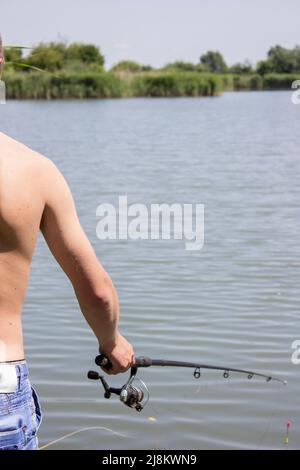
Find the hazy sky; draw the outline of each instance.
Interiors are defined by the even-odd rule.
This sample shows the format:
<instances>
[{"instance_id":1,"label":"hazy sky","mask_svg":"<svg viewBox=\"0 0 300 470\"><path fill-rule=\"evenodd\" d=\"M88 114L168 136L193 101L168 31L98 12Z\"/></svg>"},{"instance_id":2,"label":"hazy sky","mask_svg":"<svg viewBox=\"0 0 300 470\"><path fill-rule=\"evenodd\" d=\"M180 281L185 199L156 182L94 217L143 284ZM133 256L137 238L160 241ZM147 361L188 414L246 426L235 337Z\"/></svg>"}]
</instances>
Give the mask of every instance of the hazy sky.
<instances>
[{"instance_id":1,"label":"hazy sky","mask_svg":"<svg viewBox=\"0 0 300 470\"><path fill-rule=\"evenodd\" d=\"M253 62L265 57L267 50L273 45L280 44L288 48L300 43L300 0L46 0L0 0L0 28L4 41L8 44L34 45L41 41L63 39L70 41L92 42L99 46L106 59L106 65L110 66L120 60L129 59L156 66L160 66L168 62L181 59L188 61L198 62L199 56L209 49L221 50L229 64L247 59Z\"/></svg>"}]
</instances>

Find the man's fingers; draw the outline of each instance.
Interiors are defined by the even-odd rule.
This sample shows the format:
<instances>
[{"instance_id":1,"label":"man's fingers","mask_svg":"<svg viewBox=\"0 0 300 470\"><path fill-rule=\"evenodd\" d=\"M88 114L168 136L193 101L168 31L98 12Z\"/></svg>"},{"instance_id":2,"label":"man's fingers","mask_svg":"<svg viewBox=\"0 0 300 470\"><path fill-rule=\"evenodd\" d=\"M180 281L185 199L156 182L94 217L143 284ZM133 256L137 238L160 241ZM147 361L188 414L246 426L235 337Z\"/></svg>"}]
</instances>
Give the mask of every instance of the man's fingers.
<instances>
[{"instance_id":1,"label":"man's fingers","mask_svg":"<svg viewBox=\"0 0 300 470\"><path fill-rule=\"evenodd\" d=\"M113 367L109 368L107 368L104 366L101 367L104 372L109 375L117 375L117 374L126 372L131 366L131 364L126 365L128 366L120 365L114 365L113 363Z\"/></svg>"},{"instance_id":2,"label":"man's fingers","mask_svg":"<svg viewBox=\"0 0 300 470\"><path fill-rule=\"evenodd\" d=\"M111 375L112 375L112 373L113 369L111 368L106 368L105 366L101 366L101 368L106 374Z\"/></svg>"},{"instance_id":3,"label":"man's fingers","mask_svg":"<svg viewBox=\"0 0 300 470\"><path fill-rule=\"evenodd\" d=\"M101 352L107 356L112 365L111 369L106 366L102 366L103 371L109 375L114 375L125 372L129 369L134 366L135 362L135 358L134 351L132 347L126 340L126 339L120 336L118 344L110 351L105 350Z\"/></svg>"}]
</instances>

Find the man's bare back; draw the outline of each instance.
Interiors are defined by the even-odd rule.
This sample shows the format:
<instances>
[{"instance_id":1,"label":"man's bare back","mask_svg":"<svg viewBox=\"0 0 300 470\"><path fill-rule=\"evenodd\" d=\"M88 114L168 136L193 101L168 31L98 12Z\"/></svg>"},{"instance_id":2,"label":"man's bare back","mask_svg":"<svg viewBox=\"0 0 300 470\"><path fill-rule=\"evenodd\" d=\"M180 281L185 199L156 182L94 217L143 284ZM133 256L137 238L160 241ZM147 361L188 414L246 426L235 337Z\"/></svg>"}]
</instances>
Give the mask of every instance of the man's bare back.
<instances>
[{"instance_id":1,"label":"man's bare back","mask_svg":"<svg viewBox=\"0 0 300 470\"><path fill-rule=\"evenodd\" d=\"M22 306L27 285L30 265L44 207L44 193L41 178L39 174L43 172L44 159L20 144L1 133L0 138L0 271L0 339L2 343L1 354L5 356L0 358L1 362L24 358L22 335L21 318Z\"/></svg>"},{"instance_id":2,"label":"man's bare back","mask_svg":"<svg viewBox=\"0 0 300 470\"><path fill-rule=\"evenodd\" d=\"M53 254L71 281L83 314L98 339L102 352L106 354L113 364L112 374L127 370L135 362L132 346L118 333L118 319L119 313L118 298L111 281L99 262L79 223L71 194L65 180L51 161L0 132L0 356L0 362L20 360L24 357L21 318L21 313L29 276L31 261L39 230L41 230Z\"/></svg>"}]
</instances>

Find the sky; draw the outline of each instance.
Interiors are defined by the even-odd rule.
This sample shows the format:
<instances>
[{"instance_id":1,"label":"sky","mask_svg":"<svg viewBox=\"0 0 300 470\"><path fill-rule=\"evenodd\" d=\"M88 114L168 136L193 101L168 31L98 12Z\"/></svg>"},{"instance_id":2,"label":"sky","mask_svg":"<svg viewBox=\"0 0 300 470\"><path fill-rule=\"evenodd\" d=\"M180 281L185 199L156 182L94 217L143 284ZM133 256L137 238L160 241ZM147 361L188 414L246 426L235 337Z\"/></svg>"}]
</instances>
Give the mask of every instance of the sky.
<instances>
[{"instance_id":1,"label":"sky","mask_svg":"<svg viewBox=\"0 0 300 470\"><path fill-rule=\"evenodd\" d=\"M77 41L96 44L104 55L107 68L119 61L128 59L158 67L176 60L182 60L197 63L200 56L208 50L218 50L222 52L228 65L248 59L253 63L264 58L270 47L277 44L290 48L300 43L300 0L46 0L0 0L0 31L6 44L12 44L33 46L39 43L54 40Z\"/></svg>"}]
</instances>

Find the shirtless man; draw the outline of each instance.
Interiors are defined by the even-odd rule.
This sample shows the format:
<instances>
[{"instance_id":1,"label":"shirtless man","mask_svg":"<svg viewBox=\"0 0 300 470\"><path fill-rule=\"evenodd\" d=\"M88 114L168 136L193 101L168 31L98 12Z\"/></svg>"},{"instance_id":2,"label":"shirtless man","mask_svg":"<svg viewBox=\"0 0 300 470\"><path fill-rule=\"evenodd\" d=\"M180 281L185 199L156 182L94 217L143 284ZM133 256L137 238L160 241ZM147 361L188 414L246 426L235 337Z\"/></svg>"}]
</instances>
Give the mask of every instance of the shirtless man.
<instances>
[{"instance_id":1,"label":"shirtless man","mask_svg":"<svg viewBox=\"0 0 300 470\"><path fill-rule=\"evenodd\" d=\"M119 308L117 295L111 280L99 262L78 220L71 193L67 184L62 175L51 161L0 132L0 449L37 449L36 435L40 419L40 409L38 399L29 382L27 365L24 359L21 318L21 313L28 280L32 256L39 230L41 230L52 253L71 281L82 312L99 342L99 350L109 358L113 367L108 373L115 374L126 371L134 362L133 348L118 331Z\"/></svg>"}]
</instances>

